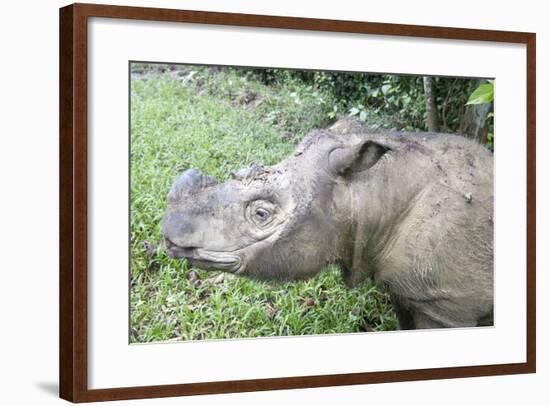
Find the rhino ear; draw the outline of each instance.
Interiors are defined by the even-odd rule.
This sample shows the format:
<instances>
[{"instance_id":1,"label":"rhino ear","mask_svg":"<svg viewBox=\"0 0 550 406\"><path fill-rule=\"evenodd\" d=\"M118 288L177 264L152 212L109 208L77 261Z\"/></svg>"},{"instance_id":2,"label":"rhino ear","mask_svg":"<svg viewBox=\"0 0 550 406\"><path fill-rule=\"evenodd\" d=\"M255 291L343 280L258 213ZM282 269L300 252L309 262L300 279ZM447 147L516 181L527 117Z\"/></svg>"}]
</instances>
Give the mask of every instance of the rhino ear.
<instances>
[{"instance_id":1,"label":"rhino ear","mask_svg":"<svg viewBox=\"0 0 550 406\"><path fill-rule=\"evenodd\" d=\"M338 147L330 152L328 158L328 163L330 171L336 175L344 175L362 171L370 168L375 165L386 152L390 151L389 147L372 140L368 140L351 146Z\"/></svg>"}]
</instances>

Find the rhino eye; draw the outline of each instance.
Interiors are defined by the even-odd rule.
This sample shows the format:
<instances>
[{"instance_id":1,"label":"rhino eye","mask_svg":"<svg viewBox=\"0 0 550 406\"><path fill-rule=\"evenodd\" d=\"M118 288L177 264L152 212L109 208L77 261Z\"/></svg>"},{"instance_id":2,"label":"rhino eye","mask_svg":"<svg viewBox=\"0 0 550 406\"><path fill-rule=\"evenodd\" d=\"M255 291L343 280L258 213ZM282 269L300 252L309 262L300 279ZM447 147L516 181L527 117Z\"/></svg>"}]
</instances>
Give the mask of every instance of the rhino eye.
<instances>
[{"instance_id":1,"label":"rhino eye","mask_svg":"<svg viewBox=\"0 0 550 406\"><path fill-rule=\"evenodd\" d=\"M261 208L257 208L255 214L254 214L256 218L259 222L263 222L267 220L270 214L269 213L267 210Z\"/></svg>"},{"instance_id":2,"label":"rhino eye","mask_svg":"<svg viewBox=\"0 0 550 406\"><path fill-rule=\"evenodd\" d=\"M261 227L265 227L269 226L272 222L274 216L273 215L277 208L270 202L261 200L257 200L250 203L247 208L246 213L248 220L256 226Z\"/></svg>"}]
</instances>

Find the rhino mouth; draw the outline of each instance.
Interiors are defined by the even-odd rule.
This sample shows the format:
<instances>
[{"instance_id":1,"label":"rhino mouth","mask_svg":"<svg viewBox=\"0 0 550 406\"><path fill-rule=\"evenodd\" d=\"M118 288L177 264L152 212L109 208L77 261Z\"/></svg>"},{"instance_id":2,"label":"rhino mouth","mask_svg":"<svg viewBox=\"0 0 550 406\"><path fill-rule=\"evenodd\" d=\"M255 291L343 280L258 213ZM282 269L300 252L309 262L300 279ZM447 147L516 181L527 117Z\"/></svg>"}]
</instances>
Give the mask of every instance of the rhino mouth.
<instances>
[{"instance_id":1,"label":"rhino mouth","mask_svg":"<svg viewBox=\"0 0 550 406\"><path fill-rule=\"evenodd\" d=\"M239 257L233 253L218 251L213 251L198 247L186 247L177 245L166 239L166 251L169 257L176 259L186 259L192 266L206 270L220 270L230 272L236 272L241 266L241 261Z\"/></svg>"}]
</instances>

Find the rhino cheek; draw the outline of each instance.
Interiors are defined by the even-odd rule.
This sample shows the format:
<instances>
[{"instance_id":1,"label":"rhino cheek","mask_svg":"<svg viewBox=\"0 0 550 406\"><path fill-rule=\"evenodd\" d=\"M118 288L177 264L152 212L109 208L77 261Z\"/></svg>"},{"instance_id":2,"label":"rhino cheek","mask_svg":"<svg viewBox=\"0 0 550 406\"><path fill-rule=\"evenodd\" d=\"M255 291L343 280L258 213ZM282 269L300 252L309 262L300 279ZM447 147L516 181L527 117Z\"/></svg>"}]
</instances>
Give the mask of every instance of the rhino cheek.
<instances>
[{"instance_id":1,"label":"rhino cheek","mask_svg":"<svg viewBox=\"0 0 550 406\"><path fill-rule=\"evenodd\" d=\"M283 282L307 278L315 275L325 267L332 252L330 244L325 244L313 235L323 235L308 229L301 229L289 236L279 237L259 242L243 250L244 266L240 273L256 279Z\"/></svg>"},{"instance_id":2,"label":"rhino cheek","mask_svg":"<svg viewBox=\"0 0 550 406\"><path fill-rule=\"evenodd\" d=\"M257 243L253 249L245 250L244 256L245 258L242 274L255 279L270 281L288 281L294 279L291 266L291 260L276 246L267 246L269 244Z\"/></svg>"}]
</instances>

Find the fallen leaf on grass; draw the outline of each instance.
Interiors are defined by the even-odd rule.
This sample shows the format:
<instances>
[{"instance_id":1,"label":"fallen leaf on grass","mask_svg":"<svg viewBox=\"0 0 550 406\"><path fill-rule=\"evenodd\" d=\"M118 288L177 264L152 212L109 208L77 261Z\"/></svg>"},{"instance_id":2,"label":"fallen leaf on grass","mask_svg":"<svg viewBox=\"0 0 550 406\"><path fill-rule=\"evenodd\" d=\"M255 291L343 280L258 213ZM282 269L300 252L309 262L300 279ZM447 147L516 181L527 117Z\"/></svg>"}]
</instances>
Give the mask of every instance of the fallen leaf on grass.
<instances>
[{"instance_id":1,"label":"fallen leaf on grass","mask_svg":"<svg viewBox=\"0 0 550 406\"><path fill-rule=\"evenodd\" d=\"M211 284L220 284L224 282L226 277L226 274L222 272L222 273L213 277L207 279L206 282L207 282Z\"/></svg>"},{"instance_id":2,"label":"fallen leaf on grass","mask_svg":"<svg viewBox=\"0 0 550 406\"><path fill-rule=\"evenodd\" d=\"M189 273L188 271L187 277L191 284L195 287L199 286L201 282L198 273L195 271L190 271Z\"/></svg>"},{"instance_id":3,"label":"fallen leaf on grass","mask_svg":"<svg viewBox=\"0 0 550 406\"><path fill-rule=\"evenodd\" d=\"M158 246L147 241L143 241L142 244L142 246L147 255L150 261L151 260L156 256L156 255L158 248Z\"/></svg>"},{"instance_id":4,"label":"fallen leaf on grass","mask_svg":"<svg viewBox=\"0 0 550 406\"><path fill-rule=\"evenodd\" d=\"M153 271L155 271L159 269L159 264L156 257L159 248L158 245L150 243L150 242L144 240L143 242L142 240L142 245L143 249L147 256L148 260L147 269Z\"/></svg>"},{"instance_id":5,"label":"fallen leaf on grass","mask_svg":"<svg viewBox=\"0 0 550 406\"><path fill-rule=\"evenodd\" d=\"M359 331L364 332L369 332L371 330L369 324L365 321L367 320L364 320L360 323L359 327Z\"/></svg>"},{"instance_id":6,"label":"fallen leaf on grass","mask_svg":"<svg viewBox=\"0 0 550 406\"><path fill-rule=\"evenodd\" d=\"M273 303L268 302L266 305L266 312L269 317L272 318L278 313L278 309L276 307Z\"/></svg>"}]
</instances>

